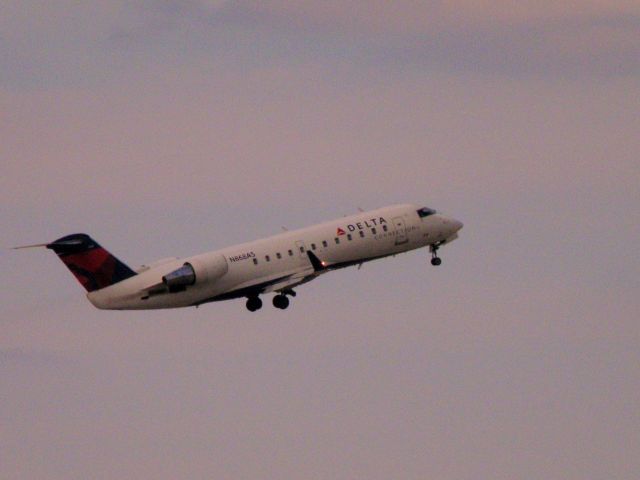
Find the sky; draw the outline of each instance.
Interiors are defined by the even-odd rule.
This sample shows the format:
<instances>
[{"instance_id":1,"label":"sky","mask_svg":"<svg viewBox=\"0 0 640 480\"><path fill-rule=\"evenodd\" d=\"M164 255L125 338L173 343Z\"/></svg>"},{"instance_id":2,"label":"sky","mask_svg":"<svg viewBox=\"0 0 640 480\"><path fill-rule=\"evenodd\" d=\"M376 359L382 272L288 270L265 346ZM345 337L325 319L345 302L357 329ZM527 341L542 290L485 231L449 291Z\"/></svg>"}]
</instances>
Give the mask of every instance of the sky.
<instances>
[{"instance_id":1,"label":"sky","mask_svg":"<svg viewBox=\"0 0 640 480\"><path fill-rule=\"evenodd\" d=\"M8 0L0 5L0 262L0 477L14 479L206 478L465 479L635 479L640 468L640 247L640 6L637 1L525 2L371 0L350 2L228 1L37 2ZM441 250L442 266L433 268L426 249L336 272L301 287L286 312L266 306L252 315L240 299L188 309L145 312L97 311L59 260L47 250L10 250L11 246L51 241L69 233L86 232L133 268L159 258L191 255L365 210L405 201L429 206L465 222L459 239Z\"/></svg>"}]
</instances>

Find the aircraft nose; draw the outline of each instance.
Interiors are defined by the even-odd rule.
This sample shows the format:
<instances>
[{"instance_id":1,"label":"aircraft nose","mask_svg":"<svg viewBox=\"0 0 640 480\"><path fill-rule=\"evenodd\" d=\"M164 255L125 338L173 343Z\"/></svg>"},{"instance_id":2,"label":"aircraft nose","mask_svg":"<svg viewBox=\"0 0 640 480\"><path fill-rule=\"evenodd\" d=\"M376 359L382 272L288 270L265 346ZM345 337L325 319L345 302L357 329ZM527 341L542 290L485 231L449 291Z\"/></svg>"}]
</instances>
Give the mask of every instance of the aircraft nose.
<instances>
[{"instance_id":1,"label":"aircraft nose","mask_svg":"<svg viewBox=\"0 0 640 480\"><path fill-rule=\"evenodd\" d=\"M461 221L454 219L452 221L452 225L456 232L460 230L463 227L463 223Z\"/></svg>"}]
</instances>

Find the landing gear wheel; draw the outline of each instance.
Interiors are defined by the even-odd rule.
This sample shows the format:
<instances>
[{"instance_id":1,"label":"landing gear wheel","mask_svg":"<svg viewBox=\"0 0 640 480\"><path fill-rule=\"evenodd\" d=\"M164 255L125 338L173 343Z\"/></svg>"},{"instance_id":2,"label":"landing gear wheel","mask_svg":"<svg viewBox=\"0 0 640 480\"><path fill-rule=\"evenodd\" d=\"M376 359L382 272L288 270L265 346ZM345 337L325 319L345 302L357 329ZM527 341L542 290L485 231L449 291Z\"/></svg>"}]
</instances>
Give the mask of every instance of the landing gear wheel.
<instances>
[{"instance_id":1,"label":"landing gear wheel","mask_svg":"<svg viewBox=\"0 0 640 480\"><path fill-rule=\"evenodd\" d=\"M262 307L262 300L258 297L249 297L246 303L246 307L249 311L254 312L258 310Z\"/></svg>"},{"instance_id":2,"label":"landing gear wheel","mask_svg":"<svg viewBox=\"0 0 640 480\"><path fill-rule=\"evenodd\" d=\"M289 305L289 300L286 295L284 295L280 294L273 297L273 303L274 307L281 309L286 309Z\"/></svg>"},{"instance_id":3,"label":"landing gear wheel","mask_svg":"<svg viewBox=\"0 0 640 480\"><path fill-rule=\"evenodd\" d=\"M439 248L439 244L434 244L430 246L431 255L432 253L431 263L433 266L437 266L441 264L442 260L437 256L437 252Z\"/></svg>"}]
</instances>

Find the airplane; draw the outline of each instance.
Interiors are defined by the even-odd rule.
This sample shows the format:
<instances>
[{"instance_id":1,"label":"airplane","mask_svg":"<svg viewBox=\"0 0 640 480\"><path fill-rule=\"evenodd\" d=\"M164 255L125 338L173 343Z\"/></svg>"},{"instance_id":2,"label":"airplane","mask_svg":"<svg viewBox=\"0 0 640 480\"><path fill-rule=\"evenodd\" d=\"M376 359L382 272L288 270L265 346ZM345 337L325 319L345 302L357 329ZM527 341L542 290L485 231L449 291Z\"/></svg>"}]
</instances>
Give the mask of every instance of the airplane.
<instances>
[{"instance_id":1,"label":"airplane","mask_svg":"<svg viewBox=\"0 0 640 480\"><path fill-rule=\"evenodd\" d=\"M181 259L171 258L160 260L133 270L102 247L88 235L83 233L71 234L49 243L25 246L16 248L44 247L54 251L87 291L87 298L97 309L118 310L139 310L173 308L195 306L210 302L241 298L246 298L246 308L253 313L262 307L261 295L275 293L272 302L275 308L286 309L289 305L289 297L296 297L295 288L333 270L358 265L358 269L363 263L428 246L431 253L431 264L437 267L442 262L437 253L439 249L457 238L462 222L442 214L433 209L414 204L400 204L364 212L298 230L288 231L269 237Z\"/></svg>"}]
</instances>

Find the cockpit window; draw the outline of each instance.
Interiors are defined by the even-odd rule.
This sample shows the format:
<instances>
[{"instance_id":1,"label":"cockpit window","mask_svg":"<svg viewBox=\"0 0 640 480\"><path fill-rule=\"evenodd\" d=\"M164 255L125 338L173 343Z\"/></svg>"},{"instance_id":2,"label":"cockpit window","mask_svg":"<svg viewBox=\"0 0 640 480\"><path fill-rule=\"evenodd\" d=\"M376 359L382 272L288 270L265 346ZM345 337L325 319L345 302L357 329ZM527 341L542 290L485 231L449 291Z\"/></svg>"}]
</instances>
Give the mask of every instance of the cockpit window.
<instances>
[{"instance_id":1,"label":"cockpit window","mask_svg":"<svg viewBox=\"0 0 640 480\"><path fill-rule=\"evenodd\" d=\"M423 218L436 213L436 211L427 207L423 207L423 208L417 210L417 212L420 218Z\"/></svg>"}]
</instances>

